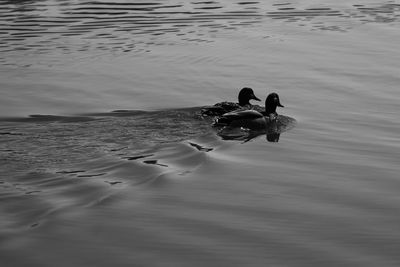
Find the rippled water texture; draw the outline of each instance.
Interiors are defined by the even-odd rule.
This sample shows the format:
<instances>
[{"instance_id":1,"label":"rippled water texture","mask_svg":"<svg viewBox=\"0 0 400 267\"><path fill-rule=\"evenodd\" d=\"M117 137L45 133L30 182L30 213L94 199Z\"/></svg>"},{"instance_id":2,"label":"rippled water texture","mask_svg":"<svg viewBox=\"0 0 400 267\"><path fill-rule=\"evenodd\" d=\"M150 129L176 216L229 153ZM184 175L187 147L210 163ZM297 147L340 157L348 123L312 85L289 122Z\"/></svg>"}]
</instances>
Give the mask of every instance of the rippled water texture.
<instances>
[{"instance_id":1,"label":"rippled water texture","mask_svg":"<svg viewBox=\"0 0 400 267\"><path fill-rule=\"evenodd\" d=\"M30 55L34 52L40 55L52 53L74 53L78 51L94 51L118 52L145 51L153 45L161 45L176 44L183 41L201 43L213 42L212 34L240 29L247 25L266 22L269 18L295 22L315 30L349 31L357 24L371 22L393 23L399 20L400 6L394 1L380 4L376 3L358 4L347 3L343 7L343 1L338 1L332 4L309 1L304 1L305 5L295 2L228 1L155 1L151 2L143 1L132 2L128 1L117 2L97 1L31 1L1 1L1 53L11 53L2 59L3 64L24 64L18 60L13 60L12 56L19 58L25 55ZM160 39L159 35L168 35Z\"/></svg>"},{"instance_id":2,"label":"rippled water texture","mask_svg":"<svg viewBox=\"0 0 400 267\"><path fill-rule=\"evenodd\" d=\"M400 266L400 232L400 137L399 103L400 65L399 43L400 1L242 1L54 1L0 1L0 266L364 266ZM275 90L285 108L277 108L281 120L275 132L250 132L245 129L229 132L212 127L213 118L201 116L201 108L222 101L236 101L238 90L247 85L262 99Z\"/></svg>"}]
</instances>

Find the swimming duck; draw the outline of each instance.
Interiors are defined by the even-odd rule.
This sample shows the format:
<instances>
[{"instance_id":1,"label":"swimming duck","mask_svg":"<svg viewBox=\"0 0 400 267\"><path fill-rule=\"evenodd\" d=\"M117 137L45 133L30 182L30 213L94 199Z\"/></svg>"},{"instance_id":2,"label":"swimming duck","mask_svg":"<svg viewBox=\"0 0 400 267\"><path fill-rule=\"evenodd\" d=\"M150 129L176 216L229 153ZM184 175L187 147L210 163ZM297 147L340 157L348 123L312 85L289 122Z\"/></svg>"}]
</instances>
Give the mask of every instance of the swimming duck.
<instances>
[{"instance_id":1,"label":"swimming duck","mask_svg":"<svg viewBox=\"0 0 400 267\"><path fill-rule=\"evenodd\" d=\"M255 95L253 89L252 89L248 87L243 87L240 91L238 95L238 103L230 102L227 101L218 103L213 106L205 107L201 110L201 114L203 115L210 116L220 116L226 113L237 110L242 109L247 109L252 107L251 103L250 105L250 100L262 101L257 97Z\"/></svg>"},{"instance_id":2,"label":"swimming duck","mask_svg":"<svg viewBox=\"0 0 400 267\"><path fill-rule=\"evenodd\" d=\"M237 127L247 128L253 130L259 130L264 129L271 123L277 121L278 115L276 111L276 107L284 107L280 102L279 97L277 93L272 93L267 96L265 103L265 111L261 112L254 110L241 110L229 112L221 116L216 122L215 126L226 126L234 128Z\"/></svg>"}]
</instances>

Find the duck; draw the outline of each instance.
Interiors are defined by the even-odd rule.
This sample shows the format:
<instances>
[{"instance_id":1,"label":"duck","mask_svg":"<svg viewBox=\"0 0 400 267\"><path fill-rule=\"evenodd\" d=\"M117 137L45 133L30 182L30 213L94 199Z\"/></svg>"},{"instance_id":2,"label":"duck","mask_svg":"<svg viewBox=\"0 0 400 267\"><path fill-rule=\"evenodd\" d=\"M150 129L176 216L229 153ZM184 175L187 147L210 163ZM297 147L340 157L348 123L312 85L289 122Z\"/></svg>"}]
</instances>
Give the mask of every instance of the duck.
<instances>
[{"instance_id":1,"label":"duck","mask_svg":"<svg viewBox=\"0 0 400 267\"><path fill-rule=\"evenodd\" d=\"M238 103L230 102L226 101L218 103L212 106L209 106L202 108L201 113L204 116L220 116L226 113L231 112L237 110L244 110L252 108L252 105L250 104L250 100L261 101L258 97L255 96L253 89L248 87L243 87L240 91L238 95Z\"/></svg>"},{"instance_id":2,"label":"duck","mask_svg":"<svg viewBox=\"0 0 400 267\"><path fill-rule=\"evenodd\" d=\"M265 130L268 125L278 120L278 114L276 111L277 107L284 107L280 102L279 95L274 92L267 96L265 103L265 111L258 111L253 109L232 111L224 114L219 118L216 121L214 125L217 126L221 126L233 128L239 127L248 129L253 130Z\"/></svg>"}]
</instances>

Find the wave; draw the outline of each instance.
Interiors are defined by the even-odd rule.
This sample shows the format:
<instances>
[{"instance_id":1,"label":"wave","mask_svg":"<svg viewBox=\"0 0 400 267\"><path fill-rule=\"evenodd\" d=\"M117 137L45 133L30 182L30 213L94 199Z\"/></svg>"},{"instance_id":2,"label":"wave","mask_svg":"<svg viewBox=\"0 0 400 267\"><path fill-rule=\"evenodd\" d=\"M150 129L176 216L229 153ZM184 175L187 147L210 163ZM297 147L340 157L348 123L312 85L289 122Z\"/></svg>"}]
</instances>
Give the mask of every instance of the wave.
<instances>
[{"instance_id":1,"label":"wave","mask_svg":"<svg viewBox=\"0 0 400 267\"><path fill-rule=\"evenodd\" d=\"M0 153L2 166L0 194L5 198L19 198L25 195L34 195L42 201L45 195L51 194L53 200L61 196L64 198L71 193L71 198L62 205L81 205L109 194L109 187L134 186L154 181L161 173L172 172L182 177L202 164L205 159L205 153L213 152L224 143L211 126L212 118L200 116L201 106L196 108L174 109L154 111L132 110L117 110L110 112L86 114L74 116L34 115L24 118L1 118L0 133L2 137L0 144ZM51 207L50 211L56 208L48 203Z\"/></svg>"},{"instance_id":2,"label":"wave","mask_svg":"<svg viewBox=\"0 0 400 267\"><path fill-rule=\"evenodd\" d=\"M2 231L12 232L38 226L52 214L74 208L96 205L113 197L118 190L127 187L135 187L156 182L162 174L171 173L184 177L205 160L204 153L211 151L220 143L210 131L209 124L195 117L192 109L181 110L155 111L150 112L121 110L107 113L68 117L64 116L34 115L27 118L19 118L3 119L1 126L0 159L2 163L0 181L0 197L4 208L11 211L3 213ZM22 207L34 207L33 211L27 213Z\"/></svg>"},{"instance_id":3,"label":"wave","mask_svg":"<svg viewBox=\"0 0 400 267\"><path fill-rule=\"evenodd\" d=\"M300 26L306 26L313 30L347 31L350 27L354 27L355 23L389 23L399 21L400 5L394 3L370 4L355 4L343 7L331 6L325 4L300 8L291 3L275 4L269 5L261 2L245 1L228 4L223 1L202 1L187 3L171 1L167 3L160 1L133 3L120 2L92 1L77 3L63 3L45 4L38 1L3 1L0 5L0 36L2 40L0 50L3 54L1 62L6 65L13 63L11 52L22 51L29 53L54 53L54 49L62 49L62 53L71 52L75 53L89 51L104 50L126 52L141 52L144 48L139 44L148 39L149 35L158 36L161 42L165 36L174 35L176 43L188 41L193 42L213 42L212 36L217 31L235 30L238 26L242 28L251 26L267 19L284 20L288 22L301 22ZM60 48L59 43L65 43L68 36L81 36L81 40L74 40L73 44ZM126 42L118 45L108 42L122 37ZM202 34L205 38L196 38L196 34ZM84 39L96 40L89 44ZM133 43L136 47L132 48L132 39ZM104 41L108 44L103 47ZM333 18L331 22L329 17Z\"/></svg>"}]
</instances>

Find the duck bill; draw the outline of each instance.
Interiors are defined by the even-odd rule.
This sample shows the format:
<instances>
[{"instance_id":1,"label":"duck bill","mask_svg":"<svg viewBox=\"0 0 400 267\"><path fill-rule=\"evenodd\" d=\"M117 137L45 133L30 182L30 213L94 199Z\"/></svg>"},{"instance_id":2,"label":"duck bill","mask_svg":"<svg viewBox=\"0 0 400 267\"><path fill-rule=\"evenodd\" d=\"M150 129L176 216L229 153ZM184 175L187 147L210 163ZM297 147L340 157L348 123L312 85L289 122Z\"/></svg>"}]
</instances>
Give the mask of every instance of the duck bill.
<instances>
[{"instance_id":1,"label":"duck bill","mask_svg":"<svg viewBox=\"0 0 400 267\"><path fill-rule=\"evenodd\" d=\"M260 99L253 94L251 97L251 99L258 101L261 101L261 99Z\"/></svg>"},{"instance_id":2,"label":"duck bill","mask_svg":"<svg viewBox=\"0 0 400 267\"><path fill-rule=\"evenodd\" d=\"M285 107L283 105L278 102L278 105L276 106L281 107Z\"/></svg>"}]
</instances>

